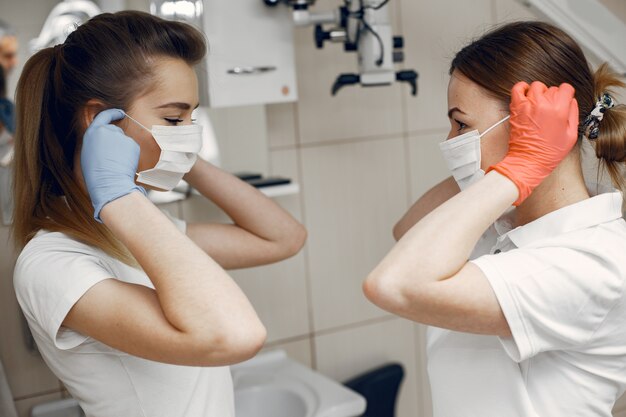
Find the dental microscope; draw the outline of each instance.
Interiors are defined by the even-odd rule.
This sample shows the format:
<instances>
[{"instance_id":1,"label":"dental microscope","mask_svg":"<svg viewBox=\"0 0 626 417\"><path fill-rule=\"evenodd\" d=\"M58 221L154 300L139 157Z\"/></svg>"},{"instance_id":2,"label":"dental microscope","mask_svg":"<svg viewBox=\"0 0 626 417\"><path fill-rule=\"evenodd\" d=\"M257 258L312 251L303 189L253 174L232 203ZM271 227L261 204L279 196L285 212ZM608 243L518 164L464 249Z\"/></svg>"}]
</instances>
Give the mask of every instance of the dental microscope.
<instances>
[{"instance_id":1,"label":"dental microscope","mask_svg":"<svg viewBox=\"0 0 626 417\"><path fill-rule=\"evenodd\" d=\"M293 9L293 19L296 27L314 26L314 40L318 49L324 48L325 42L342 43L346 52L357 52L359 73L346 73L338 75L331 90L333 96L344 86L359 84L366 87L390 85L395 82L404 82L410 84L412 96L417 94L417 72L413 70L395 70L393 64L403 62L404 56L402 51L404 40L399 36L393 36L388 7L389 0L344 0L344 4L337 9L324 12L314 12L309 10L316 0L263 0L267 6L275 7L282 3ZM325 25L331 25L329 30L325 29Z\"/></svg>"}]
</instances>

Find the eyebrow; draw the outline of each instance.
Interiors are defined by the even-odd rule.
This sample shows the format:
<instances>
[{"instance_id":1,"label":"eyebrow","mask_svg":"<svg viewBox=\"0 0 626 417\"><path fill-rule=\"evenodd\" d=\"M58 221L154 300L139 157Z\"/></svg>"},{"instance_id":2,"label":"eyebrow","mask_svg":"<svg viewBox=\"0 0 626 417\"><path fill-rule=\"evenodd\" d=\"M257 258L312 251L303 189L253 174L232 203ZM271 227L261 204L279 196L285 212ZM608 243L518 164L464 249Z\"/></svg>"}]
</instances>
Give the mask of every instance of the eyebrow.
<instances>
[{"instance_id":1,"label":"eyebrow","mask_svg":"<svg viewBox=\"0 0 626 417\"><path fill-rule=\"evenodd\" d=\"M168 103L155 107L155 109L168 108L175 108L183 110L188 110L192 107L187 103L179 102L170 102L172 103ZM193 108L195 109L199 107L199 103Z\"/></svg>"},{"instance_id":2,"label":"eyebrow","mask_svg":"<svg viewBox=\"0 0 626 417\"><path fill-rule=\"evenodd\" d=\"M450 118L451 118L453 113L456 111L464 115L466 115L466 113L462 111L457 107L454 107L449 110L447 114L449 119Z\"/></svg>"}]
</instances>

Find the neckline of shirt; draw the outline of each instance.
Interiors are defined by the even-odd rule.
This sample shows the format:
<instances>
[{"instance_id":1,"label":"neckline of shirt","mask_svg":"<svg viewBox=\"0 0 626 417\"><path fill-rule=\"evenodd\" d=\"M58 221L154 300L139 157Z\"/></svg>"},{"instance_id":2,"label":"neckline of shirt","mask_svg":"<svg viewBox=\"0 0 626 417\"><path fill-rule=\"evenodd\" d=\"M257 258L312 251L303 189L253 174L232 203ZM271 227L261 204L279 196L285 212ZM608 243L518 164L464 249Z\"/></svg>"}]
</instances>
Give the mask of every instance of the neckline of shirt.
<instances>
[{"instance_id":1,"label":"neckline of shirt","mask_svg":"<svg viewBox=\"0 0 626 417\"><path fill-rule=\"evenodd\" d=\"M524 225L513 228L514 207L508 210L493 224L498 235L497 241L501 242L508 237L517 247L522 247L540 239L587 228L618 219L623 217L622 208L623 197L621 192L616 191L596 195L576 203L560 208Z\"/></svg>"}]
</instances>

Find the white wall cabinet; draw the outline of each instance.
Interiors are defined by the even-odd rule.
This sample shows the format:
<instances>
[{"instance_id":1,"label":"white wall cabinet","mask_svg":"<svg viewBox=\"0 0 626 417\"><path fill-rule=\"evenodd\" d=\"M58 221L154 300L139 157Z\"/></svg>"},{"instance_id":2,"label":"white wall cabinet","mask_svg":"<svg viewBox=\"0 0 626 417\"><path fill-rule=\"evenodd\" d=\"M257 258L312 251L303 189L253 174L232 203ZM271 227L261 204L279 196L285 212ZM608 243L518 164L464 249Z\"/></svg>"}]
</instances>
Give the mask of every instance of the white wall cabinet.
<instances>
[{"instance_id":1,"label":"white wall cabinet","mask_svg":"<svg viewBox=\"0 0 626 417\"><path fill-rule=\"evenodd\" d=\"M202 25L208 39L209 49L205 70L202 75L209 78L202 81L208 90L208 105L213 108L295 101L297 97L292 18L290 8L284 7L267 7L262 0L203 0L203 10Z\"/></svg>"}]
</instances>

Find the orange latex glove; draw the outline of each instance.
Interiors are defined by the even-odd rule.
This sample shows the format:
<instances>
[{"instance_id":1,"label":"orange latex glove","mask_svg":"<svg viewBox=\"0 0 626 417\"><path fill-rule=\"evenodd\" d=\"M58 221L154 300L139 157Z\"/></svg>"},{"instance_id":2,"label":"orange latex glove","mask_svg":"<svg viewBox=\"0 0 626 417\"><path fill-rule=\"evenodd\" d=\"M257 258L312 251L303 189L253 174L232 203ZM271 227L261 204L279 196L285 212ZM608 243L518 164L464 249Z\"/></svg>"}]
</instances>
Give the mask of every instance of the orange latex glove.
<instances>
[{"instance_id":1,"label":"orange latex glove","mask_svg":"<svg viewBox=\"0 0 626 417\"><path fill-rule=\"evenodd\" d=\"M574 95L574 87L565 83L558 87L548 87L543 83L535 81L530 86L525 82L519 82L513 87L510 108L510 123L511 127L508 153L502 161L488 168L487 172L494 170L507 177L514 182L519 191L519 197L514 205L518 207L531 193L560 163L575 145L578 135L578 105Z\"/></svg>"}]
</instances>

